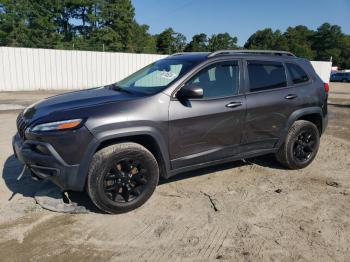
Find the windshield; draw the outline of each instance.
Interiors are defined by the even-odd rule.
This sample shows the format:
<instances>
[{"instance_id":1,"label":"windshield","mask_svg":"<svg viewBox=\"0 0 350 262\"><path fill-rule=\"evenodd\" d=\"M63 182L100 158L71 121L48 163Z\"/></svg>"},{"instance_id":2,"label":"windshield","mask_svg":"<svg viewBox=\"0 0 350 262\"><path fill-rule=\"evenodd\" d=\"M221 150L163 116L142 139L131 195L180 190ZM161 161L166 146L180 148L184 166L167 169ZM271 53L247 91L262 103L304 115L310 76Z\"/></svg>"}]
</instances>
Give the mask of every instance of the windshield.
<instances>
[{"instance_id":1,"label":"windshield","mask_svg":"<svg viewBox=\"0 0 350 262\"><path fill-rule=\"evenodd\" d=\"M117 89L127 91L134 91L143 93L148 94L154 94L161 91L167 87L191 69L195 64L195 62L173 59L164 59L153 63L131 75L112 86L114 86Z\"/></svg>"}]
</instances>

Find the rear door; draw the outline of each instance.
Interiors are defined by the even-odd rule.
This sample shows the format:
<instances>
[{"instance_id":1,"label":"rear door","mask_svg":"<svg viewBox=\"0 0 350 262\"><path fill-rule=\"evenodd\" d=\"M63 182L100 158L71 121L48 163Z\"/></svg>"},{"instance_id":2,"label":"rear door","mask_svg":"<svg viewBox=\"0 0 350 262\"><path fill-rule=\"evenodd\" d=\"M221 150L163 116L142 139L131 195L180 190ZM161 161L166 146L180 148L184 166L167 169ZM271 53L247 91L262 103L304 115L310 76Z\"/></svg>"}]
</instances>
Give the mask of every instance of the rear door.
<instances>
[{"instance_id":1,"label":"rear door","mask_svg":"<svg viewBox=\"0 0 350 262\"><path fill-rule=\"evenodd\" d=\"M288 87L287 75L284 63L276 61L260 60L245 60L246 76L248 85L246 90L247 108L247 114L245 126L245 131L242 140L242 144L243 151L247 152L262 149L272 149L279 139L281 133L286 124L289 117L297 105L299 100L296 87L292 85Z\"/></svg>"},{"instance_id":2,"label":"rear door","mask_svg":"<svg viewBox=\"0 0 350 262\"><path fill-rule=\"evenodd\" d=\"M181 101L174 97L170 103L169 112L169 143L171 162L174 169L217 160L236 154L241 141L242 130L244 126L244 120L246 104L244 95L240 93L239 88L241 84L241 61L237 60L220 62L209 65L201 70L190 79L186 84L193 84L203 88L204 94L203 99L193 99Z\"/></svg>"}]
</instances>

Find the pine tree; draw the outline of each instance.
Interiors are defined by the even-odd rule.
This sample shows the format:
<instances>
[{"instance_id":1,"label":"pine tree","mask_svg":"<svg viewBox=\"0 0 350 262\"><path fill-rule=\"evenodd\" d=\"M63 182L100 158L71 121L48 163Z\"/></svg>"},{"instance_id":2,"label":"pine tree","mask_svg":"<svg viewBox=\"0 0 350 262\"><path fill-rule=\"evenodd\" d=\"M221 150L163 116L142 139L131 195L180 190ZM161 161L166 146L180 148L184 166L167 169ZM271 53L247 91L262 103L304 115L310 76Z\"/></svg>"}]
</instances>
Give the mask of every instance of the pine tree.
<instances>
[{"instance_id":1,"label":"pine tree","mask_svg":"<svg viewBox=\"0 0 350 262\"><path fill-rule=\"evenodd\" d=\"M208 38L206 34L202 33L200 34L194 35L191 42L188 44L185 50L188 52L203 52L208 51Z\"/></svg>"},{"instance_id":2,"label":"pine tree","mask_svg":"<svg viewBox=\"0 0 350 262\"><path fill-rule=\"evenodd\" d=\"M215 34L211 36L208 42L208 47L209 51L214 52L212 51L228 49L230 50L234 49L238 49L237 42L237 37L233 37L231 36L227 33L222 33L215 35Z\"/></svg>"}]
</instances>

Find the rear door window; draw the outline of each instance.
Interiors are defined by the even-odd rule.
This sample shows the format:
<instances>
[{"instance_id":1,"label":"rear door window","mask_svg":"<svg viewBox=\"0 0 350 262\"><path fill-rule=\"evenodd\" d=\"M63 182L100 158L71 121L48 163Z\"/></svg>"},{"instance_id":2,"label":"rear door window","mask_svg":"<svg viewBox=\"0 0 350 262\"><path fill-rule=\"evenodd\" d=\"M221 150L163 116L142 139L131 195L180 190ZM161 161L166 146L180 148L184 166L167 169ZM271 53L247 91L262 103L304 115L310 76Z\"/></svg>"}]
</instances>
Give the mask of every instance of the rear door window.
<instances>
[{"instance_id":1,"label":"rear door window","mask_svg":"<svg viewBox=\"0 0 350 262\"><path fill-rule=\"evenodd\" d=\"M247 61L248 65L248 70L250 85L250 91L252 92L272 89L286 87L287 83L285 70L283 64L279 62L263 61L253 60L249 60L251 61Z\"/></svg>"},{"instance_id":2,"label":"rear door window","mask_svg":"<svg viewBox=\"0 0 350 262\"><path fill-rule=\"evenodd\" d=\"M309 78L305 71L299 66L295 64L287 63L286 65L289 73L291 77L293 84L297 84L310 81L309 80Z\"/></svg>"}]
</instances>

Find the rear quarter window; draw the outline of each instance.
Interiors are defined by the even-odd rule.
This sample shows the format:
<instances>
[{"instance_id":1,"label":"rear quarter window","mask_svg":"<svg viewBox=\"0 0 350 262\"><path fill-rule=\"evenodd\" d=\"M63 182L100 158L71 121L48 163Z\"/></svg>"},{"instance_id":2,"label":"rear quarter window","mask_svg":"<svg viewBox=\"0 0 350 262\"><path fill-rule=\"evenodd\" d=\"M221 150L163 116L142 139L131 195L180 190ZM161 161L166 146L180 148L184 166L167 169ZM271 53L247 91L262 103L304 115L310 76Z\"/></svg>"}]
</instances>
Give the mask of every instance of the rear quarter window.
<instances>
[{"instance_id":1,"label":"rear quarter window","mask_svg":"<svg viewBox=\"0 0 350 262\"><path fill-rule=\"evenodd\" d=\"M287 83L285 70L283 64L279 62L257 61L250 60L248 63L248 70L250 85L250 91L252 92L285 87L286 87Z\"/></svg>"},{"instance_id":2,"label":"rear quarter window","mask_svg":"<svg viewBox=\"0 0 350 262\"><path fill-rule=\"evenodd\" d=\"M309 81L309 78L305 71L299 66L295 64L287 63L286 62L286 66L293 83L293 84L297 84L307 82Z\"/></svg>"}]
</instances>

